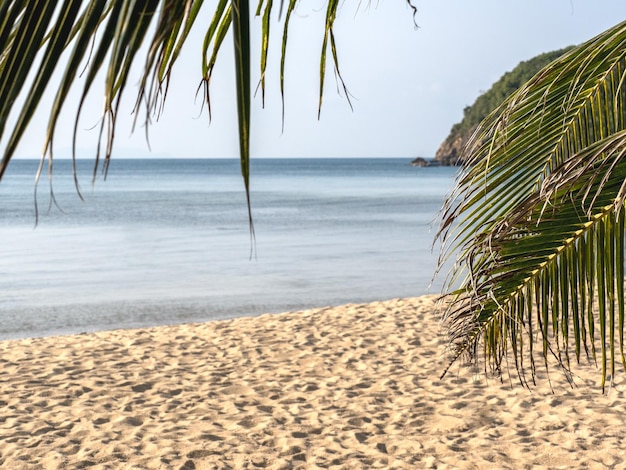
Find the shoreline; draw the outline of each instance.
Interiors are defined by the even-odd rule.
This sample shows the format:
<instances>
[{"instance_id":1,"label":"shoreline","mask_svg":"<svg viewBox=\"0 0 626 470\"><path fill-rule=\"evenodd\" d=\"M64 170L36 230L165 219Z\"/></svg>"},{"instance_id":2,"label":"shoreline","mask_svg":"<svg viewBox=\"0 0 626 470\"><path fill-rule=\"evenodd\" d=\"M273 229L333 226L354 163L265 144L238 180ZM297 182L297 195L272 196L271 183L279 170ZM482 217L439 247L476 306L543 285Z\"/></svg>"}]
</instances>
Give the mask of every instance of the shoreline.
<instances>
[{"instance_id":1,"label":"shoreline","mask_svg":"<svg viewBox=\"0 0 626 470\"><path fill-rule=\"evenodd\" d=\"M439 319L435 311L435 295L426 296L181 325L4 341L0 341L0 466L8 468L164 468L527 468L602 468L626 464L621 448L626 436L622 421L626 408L622 372L608 395L601 395L598 370L587 365L575 366L577 388L571 388L557 369L550 374L552 390L542 371L538 371L538 385L530 390L455 366L442 381L439 376L447 364L444 339L439 333Z\"/></svg>"},{"instance_id":2,"label":"shoreline","mask_svg":"<svg viewBox=\"0 0 626 470\"><path fill-rule=\"evenodd\" d=\"M265 303L261 306L251 302L242 305L217 308L213 307L210 299L199 298L183 299L176 298L157 301L128 300L103 302L55 304L50 306L38 305L25 307L15 310L10 306L0 310L0 315L4 318L9 315L17 316L22 315L31 322L35 321L40 315L61 316L71 319L65 326L46 329L32 327L27 330L14 328L10 329L5 325L3 331L0 327L0 342L9 341L72 336L77 335L103 333L121 330L138 330L165 327L172 327L232 320L242 318L254 318L264 315L278 315L297 312L341 307L345 305L368 304L374 302L394 300L406 297L390 297L383 300L378 298L336 299L326 302L300 304L288 303L281 303L269 306ZM438 297L440 293L427 293L405 298L428 296Z\"/></svg>"}]
</instances>

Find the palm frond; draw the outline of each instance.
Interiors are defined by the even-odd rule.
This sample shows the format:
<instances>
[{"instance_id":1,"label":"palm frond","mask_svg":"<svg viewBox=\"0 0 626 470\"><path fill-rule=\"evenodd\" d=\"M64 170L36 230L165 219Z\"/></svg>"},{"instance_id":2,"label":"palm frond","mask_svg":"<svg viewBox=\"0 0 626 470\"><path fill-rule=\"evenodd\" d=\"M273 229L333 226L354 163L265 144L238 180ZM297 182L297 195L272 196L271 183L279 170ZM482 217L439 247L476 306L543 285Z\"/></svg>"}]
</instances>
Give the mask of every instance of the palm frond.
<instances>
[{"instance_id":1,"label":"palm frond","mask_svg":"<svg viewBox=\"0 0 626 470\"><path fill-rule=\"evenodd\" d=\"M487 361L493 369L500 371L507 355L511 353L523 384L527 362L534 375L533 343L540 337L544 359L553 354L561 366L569 370L570 341L579 360L583 349L594 356L596 327L600 334L603 386L609 369L612 376L616 360L616 342L623 351L624 296L623 207L626 173L626 23L622 23L571 51L542 70L485 120L474 135L466 151L467 163L454 191L444 206L439 234L445 246L444 258L458 253L458 262L450 280L461 283L445 316L457 359L465 353L476 357L481 343ZM598 305L598 317L594 316L594 300Z\"/></svg>"},{"instance_id":2,"label":"palm frond","mask_svg":"<svg viewBox=\"0 0 626 470\"><path fill-rule=\"evenodd\" d=\"M54 138L59 117L72 88L82 75L83 81L75 122L74 136L87 98L94 90L97 78L104 75L103 93L104 97L97 148L95 152L94 179L100 168L106 173L111 155L120 104L127 88L132 65L143 59L143 70L135 99L135 119L144 111L146 138L150 122L161 113L173 67L188 39L190 30L202 16L203 0L66 0L55 2L40 0L18 1L0 1L0 139L4 139L6 128L12 113L17 113L17 123L10 131L1 154L0 175L1 179L30 121L39 108L50 77L64 63L64 72L51 109L39 173L41 174L47 160L50 173L53 160ZM201 47L202 57L199 79L210 114L209 87L212 73L227 34L232 30L235 48L237 106L239 122L241 168L247 193L249 188L250 78L250 17L249 0L219 0L216 4ZM264 97L266 69L269 50L270 20L274 2L270 0L260 0L256 14L262 14L261 49L260 53L261 73L260 83ZM338 1L329 0L323 34L320 78L323 82L327 47L331 48L334 65L338 71L338 62L333 30L338 7ZM280 73L281 95L284 99L284 71L289 22L298 0L289 0L284 21ZM21 109L13 110L20 96L24 99ZM28 77L32 72L35 79L29 82Z\"/></svg>"},{"instance_id":3,"label":"palm frond","mask_svg":"<svg viewBox=\"0 0 626 470\"><path fill-rule=\"evenodd\" d=\"M328 48L330 48L336 75L342 87L348 103L352 110L352 105L350 101L350 96L340 71L339 62L337 53L333 27L336 19L337 11L339 4L339 0L329 0L326 13L326 21L323 42L320 57L320 82L318 112L318 119L321 113L326 71L327 55Z\"/></svg>"},{"instance_id":4,"label":"palm frond","mask_svg":"<svg viewBox=\"0 0 626 470\"><path fill-rule=\"evenodd\" d=\"M279 77L280 85L281 100L282 116L282 125L284 131L285 111L285 74L286 54L288 38L289 27L291 16L297 4L297 0L289 0L284 24L282 40L282 46L280 64L280 79Z\"/></svg>"},{"instance_id":5,"label":"palm frond","mask_svg":"<svg viewBox=\"0 0 626 470\"><path fill-rule=\"evenodd\" d=\"M249 12L247 0L232 0L232 16L235 58L236 71L237 103L241 168L246 194L250 228L252 238L254 235L250 199L249 181L250 175L250 138L249 134L250 126L250 47Z\"/></svg>"}]
</instances>

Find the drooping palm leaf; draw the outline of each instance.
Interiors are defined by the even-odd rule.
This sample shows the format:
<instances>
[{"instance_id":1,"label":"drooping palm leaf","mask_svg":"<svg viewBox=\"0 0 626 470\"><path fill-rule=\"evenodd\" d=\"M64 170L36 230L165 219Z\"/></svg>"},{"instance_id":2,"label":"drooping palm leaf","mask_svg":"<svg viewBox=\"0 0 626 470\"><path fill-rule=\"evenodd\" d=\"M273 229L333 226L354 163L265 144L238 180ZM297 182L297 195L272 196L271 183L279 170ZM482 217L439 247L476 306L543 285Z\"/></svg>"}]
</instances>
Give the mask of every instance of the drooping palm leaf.
<instances>
[{"instance_id":1,"label":"drooping palm leaf","mask_svg":"<svg viewBox=\"0 0 626 470\"><path fill-rule=\"evenodd\" d=\"M203 62L202 65L202 83L204 87L205 99L208 108L209 116L211 118L210 91L210 86L212 74L214 69L219 51L232 22L233 17L231 11L231 6L227 0L220 0L213 15L211 23L205 35L202 51ZM210 45L213 41L213 46Z\"/></svg>"},{"instance_id":2,"label":"drooping palm leaf","mask_svg":"<svg viewBox=\"0 0 626 470\"><path fill-rule=\"evenodd\" d=\"M254 236L250 199L249 181L250 175L250 138L249 134L250 126L250 53L249 7L247 0L232 0L232 10L236 76L238 121L239 125L239 137L241 168L246 194L250 228L252 237Z\"/></svg>"},{"instance_id":3,"label":"drooping palm leaf","mask_svg":"<svg viewBox=\"0 0 626 470\"><path fill-rule=\"evenodd\" d=\"M260 69L261 77L259 81L259 85L261 89L261 98L264 107L265 104L265 92L266 78L267 62L269 50L269 44L271 19L271 15L273 4L273 0L260 0L257 8L256 15L257 17L262 15L262 43L261 52Z\"/></svg>"},{"instance_id":4,"label":"drooping palm leaf","mask_svg":"<svg viewBox=\"0 0 626 470\"><path fill-rule=\"evenodd\" d=\"M324 90L325 79L327 58L327 51L330 46L331 53L333 60L334 68L337 78L341 84L346 98L352 109L349 93L341 75L335 41L333 26L336 19L337 11L339 4L339 0L329 0L326 13L326 20L324 36L320 60L320 87L319 92L318 119L321 113Z\"/></svg>"},{"instance_id":5,"label":"drooping palm leaf","mask_svg":"<svg viewBox=\"0 0 626 470\"><path fill-rule=\"evenodd\" d=\"M27 79L28 74L48 30L48 26L54 14L55 6L53 2L39 1L31 2L6 2L0 7L0 11L6 12L6 19L2 24L0 50L4 51L0 56L0 117L0 137L3 135L11 109L10 105L16 101ZM0 178L2 177L12 154L5 153L0 164ZM16 131L23 127L23 117ZM48 49L49 53L56 50L55 46ZM39 88L40 83L35 83L34 87ZM27 103L25 108L33 108ZM43 69L48 70L44 64Z\"/></svg>"},{"instance_id":6,"label":"drooping palm leaf","mask_svg":"<svg viewBox=\"0 0 626 470\"><path fill-rule=\"evenodd\" d=\"M11 130L0 156L0 179L4 173L34 113L40 111L40 103L51 75L64 63L65 69L50 114L49 124L43 144L44 149L40 173L47 159L51 172L56 124L72 87L82 75L82 93L75 123L75 135L81 111L89 94L94 92L97 78L104 74L103 94L104 98L98 143L95 153L94 177L103 159L103 170L107 168L115 135L118 110L128 82L132 65L142 60L143 50L143 72L137 90L135 112L138 117L143 106L147 133L148 123L161 112L171 72L192 27L207 14L202 0L66 0L55 2L40 0L0 0L0 139L4 138L6 126L20 95L24 101L17 113L17 123ZM221 0L212 6L214 10L202 47L202 61L198 79L204 86L208 105L210 77L227 33L232 30L235 47L237 109L239 122L241 170L247 192L249 185L250 75L249 0ZM258 13L263 12L261 50L261 85L264 91L269 42L270 22L273 1L259 1ZM325 43L330 37L334 64L338 65L332 29L339 2L330 0L324 29L318 40ZM289 20L298 0L290 0L284 21L280 76L281 90L283 97L284 63ZM321 65L325 66L326 45L323 47ZM29 82L26 78L34 71L35 81ZM324 80L322 70L319 77Z\"/></svg>"},{"instance_id":7,"label":"drooping palm leaf","mask_svg":"<svg viewBox=\"0 0 626 470\"><path fill-rule=\"evenodd\" d=\"M510 352L523 383L527 363L534 375L533 345L539 336L544 358L552 354L564 368L568 369L571 342L578 360L583 350L595 357L596 335L599 331L603 385L610 365L612 375L616 360L616 346L623 350L624 295L623 204L625 194L626 162L626 23L622 23L573 50L541 71L483 122L466 150L467 163L454 191L444 207L439 235L444 242L444 258L458 253L458 263L450 278L451 283L461 282L445 315L457 359L465 353L476 358L480 343L486 360L497 372ZM593 300L598 303L599 315L594 317Z\"/></svg>"},{"instance_id":8,"label":"drooping palm leaf","mask_svg":"<svg viewBox=\"0 0 626 470\"><path fill-rule=\"evenodd\" d=\"M289 27L291 16L297 4L297 0L288 0L288 5L286 13L286 17L283 31L281 56L280 65L280 88L282 108L282 125L284 131L285 111L285 75L286 53Z\"/></svg>"}]
</instances>

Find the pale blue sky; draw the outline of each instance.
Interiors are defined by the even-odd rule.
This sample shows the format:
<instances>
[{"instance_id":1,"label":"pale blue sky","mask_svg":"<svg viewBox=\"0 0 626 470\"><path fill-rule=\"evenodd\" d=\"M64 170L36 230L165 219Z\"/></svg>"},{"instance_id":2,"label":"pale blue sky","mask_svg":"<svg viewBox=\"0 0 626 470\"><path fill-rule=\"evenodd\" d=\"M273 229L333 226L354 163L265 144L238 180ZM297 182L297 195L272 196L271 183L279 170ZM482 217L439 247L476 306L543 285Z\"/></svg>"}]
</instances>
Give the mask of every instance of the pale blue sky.
<instances>
[{"instance_id":1,"label":"pale blue sky","mask_svg":"<svg viewBox=\"0 0 626 470\"><path fill-rule=\"evenodd\" d=\"M317 120L319 63L325 2L303 0L292 21L287 61L286 121L284 134L281 129L278 65L281 32L274 22L274 45L271 50L265 110L261 108L260 96L255 97L252 121L252 152L254 157L432 157L452 125L462 117L462 110L504 73L519 63L540 53L583 42L626 18L626 2L622 0L416 0L418 29L414 29L412 13L403 0L383 0L367 8L365 1L343 2L336 25L336 38L343 75L353 97L354 112L336 90L334 75L329 67L321 119ZM235 100L230 50L226 50L219 61L212 88L213 121L209 126L206 111L199 118L200 104L194 97L199 82L201 33L189 45L175 70L164 114L150 130L152 153L148 149L141 129L130 135L132 97L129 90L118 128L116 146L118 156L232 157L237 155ZM47 113L40 112L19 149L18 155L36 157L41 151ZM99 98L94 96L91 110L81 122L79 141L82 156L89 156L97 139L97 131L87 129L97 122ZM74 103L70 103L57 133L55 146L58 156L66 156L73 124ZM260 18L253 21L254 30L259 37ZM253 67L258 63L258 55L253 55ZM212 12L206 6L207 18Z\"/></svg>"}]
</instances>

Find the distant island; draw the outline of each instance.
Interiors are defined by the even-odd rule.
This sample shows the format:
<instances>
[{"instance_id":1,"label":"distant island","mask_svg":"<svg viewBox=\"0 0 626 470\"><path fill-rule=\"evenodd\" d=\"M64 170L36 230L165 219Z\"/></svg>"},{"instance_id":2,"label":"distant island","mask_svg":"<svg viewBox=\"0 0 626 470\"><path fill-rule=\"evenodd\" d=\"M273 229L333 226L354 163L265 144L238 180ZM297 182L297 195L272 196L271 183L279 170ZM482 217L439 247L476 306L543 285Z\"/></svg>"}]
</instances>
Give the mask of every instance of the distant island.
<instances>
[{"instance_id":1,"label":"distant island","mask_svg":"<svg viewBox=\"0 0 626 470\"><path fill-rule=\"evenodd\" d=\"M437 151L435 157L436 166L441 165L452 166L461 164L461 154L464 147L479 123L514 91L531 78L542 68L574 47L570 46L559 50L541 54L527 61L522 61L511 71L506 73L486 92L479 96L473 104L465 108L462 121L453 125L450 133ZM423 165L418 162L419 158L411 164L415 166L431 166L432 162L425 161Z\"/></svg>"}]
</instances>

